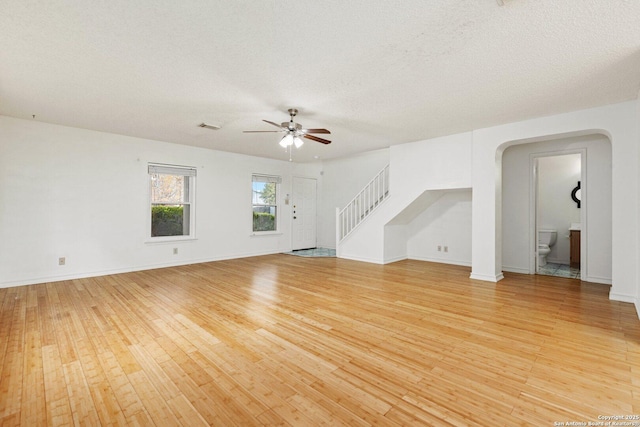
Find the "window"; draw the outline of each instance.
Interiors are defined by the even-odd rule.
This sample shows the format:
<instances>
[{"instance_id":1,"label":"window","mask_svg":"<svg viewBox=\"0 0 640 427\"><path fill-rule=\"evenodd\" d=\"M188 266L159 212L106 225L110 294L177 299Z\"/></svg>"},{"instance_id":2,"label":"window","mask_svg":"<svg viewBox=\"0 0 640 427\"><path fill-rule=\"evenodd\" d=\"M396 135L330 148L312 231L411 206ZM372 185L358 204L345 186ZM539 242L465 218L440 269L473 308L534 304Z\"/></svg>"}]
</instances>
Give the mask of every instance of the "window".
<instances>
[{"instance_id":1,"label":"window","mask_svg":"<svg viewBox=\"0 0 640 427\"><path fill-rule=\"evenodd\" d=\"M258 175L253 175L252 178L253 232L262 232L277 231L277 209L278 191L281 178L276 176Z\"/></svg>"},{"instance_id":2,"label":"window","mask_svg":"<svg viewBox=\"0 0 640 427\"><path fill-rule=\"evenodd\" d=\"M183 236L195 237L195 210L194 203L196 168L150 164L148 170L150 178L151 225L150 236L154 238Z\"/></svg>"}]
</instances>

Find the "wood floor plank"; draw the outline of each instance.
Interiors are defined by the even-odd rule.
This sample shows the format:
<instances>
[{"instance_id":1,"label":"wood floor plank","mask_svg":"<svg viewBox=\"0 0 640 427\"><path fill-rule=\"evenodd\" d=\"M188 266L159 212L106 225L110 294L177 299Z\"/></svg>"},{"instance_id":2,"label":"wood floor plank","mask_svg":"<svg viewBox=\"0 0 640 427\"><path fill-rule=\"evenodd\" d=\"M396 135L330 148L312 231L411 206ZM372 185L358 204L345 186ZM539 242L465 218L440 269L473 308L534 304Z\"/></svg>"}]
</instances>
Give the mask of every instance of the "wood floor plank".
<instances>
[{"instance_id":1,"label":"wood floor plank","mask_svg":"<svg viewBox=\"0 0 640 427\"><path fill-rule=\"evenodd\" d=\"M105 351L98 355L99 362L108 380L110 388L114 391L120 410L127 419L136 417L140 413L145 412L144 407L138 395L130 382L126 372L120 364L117 357L111 351Z\"/></svg>"},{"instance_id":2,"label":"wood floor plank","mask_svg":"<svg viewBox=\"0 0 640 427\"><path fill-rule=\"evenodd\" d=\"M42 347L42 357L44 380L44 398L47 414L47 425L73 425L73 417L72 413L64 375L63 367L58 350L57 345L48 345Z\"/></svg>"},{"instance_id":3,"label":"wood floor plank","mask_svg":"<svg viewBox=\"0 0 640 427\"><path fill-rule=\"evenodd\" d=\"M181 425L187 427L191 427L200 425L203 426L208 426L209 424L202 415L192 404L186 397L187 396L181 394L173 398L167 400L167 405L177 417Z\"/></svg>"},{"instance_id":4,"label":"wood floor plank","mask_svg":"<svg viewBox=\"0 0 640 427\"><path fill-rule=\"evenodd\" d=\"M490 283L469 279L469 268L409 260L386 265L374 265L341 259L269 255L12 288L0 289L0 425L202 425L365 426L436 425L440 426L551 425L555 422L596 422L598 415L640 414L640 323L634 305L608 300L609 287L577 280L506 273L504 281Z\"/></svg>"},{"instance_id":5,"label":"wood floor plank","mask_svg":"<svg viewBox=\"0 0 640 427\"><path fill-rule=\"evenodd\" d=\"M212 425L232 425L232 421L216 407L221 406L225 403L212 400L214 396L210 396L183 370L179 364L171 360L162 364L164 371L180 390L182 394L189 402L201 417L208 423Z\"/></svg>"},{"instance_id":6,"label":"wood floor plank","mask_svg":"<svg viewBox=\"0 0 640 427\"><path fill-rule=\"evenodd\" d=\"M570 421L579 422L598 421L596 416L590 415L590 410L585 411L573 402L565 400L561 397L562 391L551 392L531 389L532 394L525 390L520 395L518 404L514 408L512 414L519 419L520 419L528 425L542 425L555 422L563 422Z\"/></svg>"},{"instance_id":7,"label":"wood floor plank","mask_svg":"<svg viewBox=\"0 0 640 427\"><path fill-rule=\"evenodd\" d=\"M311 399L322 413L327 413L331 414L331 420L337 425L342 424L352 426L360 425L365 426L369 424L341 405L333 399L317 391L312 385L313 383L304 377L299 368L291 366L284 361L277 360L277 358L269 358L260 362L259 364L296 391L296 393L287 399L291 402L295 395L301 395Z\"/></svg>"},{"instance_id":8,"label":"wood floor plank","mask_svg":"<svg viewBox=\"0 0 640 427\"><path fill-rule=\"evenodd\" d=\"M212 363L212 359L207 357L200 353L196 352L190 356L205 369L211 376L214 380L205 386L215 385L217 398L225 402L227 407L232 407L231 410L236 413L234 420L251 419L258 416L270 408L265 405L248 390L243 387L226 371L214 363Z\"/></svg>"},{"instance_id":9,"label":"wood floor plank","mask_svg":"<svg viewBox=\"0 0 640 427\"><path fill-rule=\"evenodd\" d=\"M391 409L384 417L402 426L437 426L442 427L471 425L472 422L464 423L459 421L455 422L446 419L446 415L443 413L437 413L433 414L427 411L422 411L417 407L408 402L401 401Z\"/></svg>"},{"instance_id":10,"label":"wood floor plank","mask_svg":"<svg viewBox=\"0 0 640 427\"><path fill-rule=\"evenodd\" d=\"M177 387L166 374L159 363L170 360L170 358L162 358L158 360L149 353L149 348L141 345L130 345L130 351L142 368L147 379L164 400L167 401L180 395L180 391Z\"/></svg>"},{"instance_id":11,"label":"wood floor plank","mask_svg":"<svg viewBox=\"0 0 640 427\"><path fill-rule=\"evenodd\" d=\"M5 351L0 378L0 418L14 417L19 420L21 411L21 399L24 387L23 380L25 374L24 367L24 345L26 338L26 306L25 302L26 288L21 288L7 294L10 300L7 308L10 312L3 314L2 333L1 341L6 341Z\"/></svg>"},{"instance_id":12,"label":"wood floor plank","mask_svg":"<svg viewBox=\"0 0 640 427\"><path fill-rule=\"evenodd\" d=\"M3 370L5 357L7 356L7 349L9 342L8 337L10 333L10 327L12 320L13 312L13 308L16 302L16 298L8 291L14 288L6 289L0 289L0 328L2 338L0 341L0 377L1 379Z\"/></svg>"},{"instance_id":13,"label":"wood floor plank","mask_svg":"<svg viewBox=\"0 0 640 427\"><path fill-rule=\"evenodd\" d=\"M80 361L77 360L63 365L64 375L68 391L69 398L74 424L83 425L100 425L100 418L92 396L90 387L84 375ZM98 402L101 403L99 410L106 413L116 408L102 402ZM124 419L121 414L115 414L115 419L110 421L118 422Z\"/></svg>"},{"instance_id":14,"label":"wood floor plank","mask_svg":"<svg viewBox=\"0 0 640 427\"><path fill-rule=\"evenodd\" d=\"M44 378L43 361L41 346L40 332L37 330L30 330L25 333L24 362L24 368L23 385L21 401L21 418L22 422L28 425L45 425L47 420L46 409L46 401L37 397L44 395ZM28 318L34 316L37 311L35 307L27 308ZM27 326L29 323L38 324L37 319L27 320ZM28 316L31 311L32 316Z\"/></svg>"}]
</instances>

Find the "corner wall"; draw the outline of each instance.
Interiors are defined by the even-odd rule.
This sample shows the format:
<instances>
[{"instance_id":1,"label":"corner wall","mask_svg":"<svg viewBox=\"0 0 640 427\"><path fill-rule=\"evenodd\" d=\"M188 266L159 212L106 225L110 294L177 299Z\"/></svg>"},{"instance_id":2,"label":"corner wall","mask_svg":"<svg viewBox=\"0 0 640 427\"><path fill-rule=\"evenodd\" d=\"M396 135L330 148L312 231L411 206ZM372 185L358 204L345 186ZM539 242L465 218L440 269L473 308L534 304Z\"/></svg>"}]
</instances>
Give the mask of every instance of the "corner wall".
<instances>
[{"instance_id":1,"label":"corner wall","mask_svg":"<svg viewBox=\"0 0 640 427\"><path fill-rule=\"evenodd\" d=\"M471 266L471 244L472 194L471 189L445 190L441 197L411 222L408 226L408 235L407 246L408 258L412 259L467 266Z\"/></svg>"}]
</instances>

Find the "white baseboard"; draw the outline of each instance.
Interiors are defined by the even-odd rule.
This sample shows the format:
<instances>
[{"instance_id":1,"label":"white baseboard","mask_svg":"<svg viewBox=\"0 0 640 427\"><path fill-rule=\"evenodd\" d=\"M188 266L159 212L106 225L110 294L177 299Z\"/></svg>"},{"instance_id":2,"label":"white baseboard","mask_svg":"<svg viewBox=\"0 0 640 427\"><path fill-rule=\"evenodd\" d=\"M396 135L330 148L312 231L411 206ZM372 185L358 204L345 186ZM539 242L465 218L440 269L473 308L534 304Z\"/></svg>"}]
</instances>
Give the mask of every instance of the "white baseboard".
<instances>
[{"instance_id":1,"label":"white baseboard","mask_svg":"<svg viewBox=\"0 0 640 427\"><path fill-rule=\"evenodd\" d=\"M384 259L383 264L388 264L408 259L408 257L403 255L404 256L400 256L389 258L388 259L386 258Z\"/></svg>"},{"instance_id":2,"label":"white baseboard","mask_svg":"<svg viewBox=\"0 0 640 427\"><path fill-rule=\"evenodd\" d=\"M609 297L610 300L622 302L633 303L637 305L638 301L636 297L632 295L622 294L610 292Z\"/></svg>"},{"instance_id":3,"label":"white baseboard","mask_svg":"<svg viewBox=\"0 0 640 427\"><path fill-rule=\"evenodd\" d=\"M455 260L441 258L425 257L419 256L409 256L408 259L422 261L454 265L469 267L471 267L471 263L467 261Z\"/></svg>"},{"instance_id":4,"label":"white baseboard","mask_svg":"<svg viewBox=\"0 0 640 427\"><path fill-rule=\"evenodd\" d=\"M518 267L514 267L504 266L502 268L503 271L508 272L522 274L532 274L528 268L526 269Z\"/></svg>"},{"instance_id":5,"label":"white baseboard","mask_svg":"<svg viewBox=\"0 0 640 427\"><path fill-rule=\"evenodd\" d=\"M499 275L486 275L474 273L472 272L470 276L471 279L483 281L493 282L497 282L505 278L502 273L497 274Z\"/></svg>"},{"instance_id":6,"label":"white baseboard","mask_svg":"<svg viewBox=\"0 0 640 427\"><path fill-rule=\"evenodd\" d=\"M639 320L640 318L640 298L632 295L614 293L610 291L609 298L610 300L615 301L630 303L634 304Z\"/></svg>"},{"instance_id":7,"label":"white baseboard","mask_svg":"<svg viewBox=\"0 0 640 427\"><path fill-rule=\"evenodd\" d=\"M355 261L371 263L376 264L384 264L384 261L382 260L372 258L360 257L346 254L339 253L341 254L337 254L337 257L342 259L346 259Z\"/></svg>"},{"instance_id":8,"label":"white baseboard","mask_svg":"<svg viewBox=\"0 0 640 427\"><path fill-rule=\"evenodd\" d=\"M63 275L45 276L32 278L16 281L4 282L0 283L0 288L6 288L44 283L57 282L61 281L103 276L107 275L118 274L162 268L173 267L184 265L195 264L233 259L243 258L281 253L272 251L267 252L243 253L210 258L185 260L176 262L152 264L115 269L79 272Z\"/></svg>"},{"instance_id":9,"label":"white baseboard","mask_svg":"<svg viewBox=\"0 0 640 427\"><path fill-rule=\"evenodd\" d=\"M612 285L612 281L611 278L605 278L594 276L588 276L582 277L582 274L581 276L581 280L586 282L595 283L601 284Z\"/></svg>"}]
</instances>

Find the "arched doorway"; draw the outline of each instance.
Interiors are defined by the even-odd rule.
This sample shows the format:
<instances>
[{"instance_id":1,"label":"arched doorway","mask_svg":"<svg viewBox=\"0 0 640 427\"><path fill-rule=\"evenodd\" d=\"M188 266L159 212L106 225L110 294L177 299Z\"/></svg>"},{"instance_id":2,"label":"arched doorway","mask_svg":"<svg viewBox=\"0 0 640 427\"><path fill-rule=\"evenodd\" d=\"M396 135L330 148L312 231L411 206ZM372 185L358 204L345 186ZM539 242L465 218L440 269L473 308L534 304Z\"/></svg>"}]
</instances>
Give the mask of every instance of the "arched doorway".
<instances>
[{"instance_id":1,"label":"arched doorway","mask_svg":"<svg viewBox=\"0 0 640 427\"><path fill-rule=\"evenodd\" d=\"M581 279L586 281L611 284L611 216L611 143L609 138L601 133L595 132L590 134L566 135L533 141L515 141L504 146L501 153L502 171L501 207L502 225L502 270L534 275L538 270L538 237L541 229L557 232L557 249L565 249L566 257L554 253L556 262L569 264L568 251L572 225L580 227ZM554 197L560 197L556 203L565 203L567 212L572 207L580 212L566 213L564 218L551 220L537 209L540 205L537 183L536 166L539 160L571 154L579 155L582 167L575 182L561 182L562 172L554 173L558 188ZM571 192L579 180L582 184L583 201L579 210L571 198ZM572 277L567 264L565 277Z\"/></svg>"}]
</instances>

